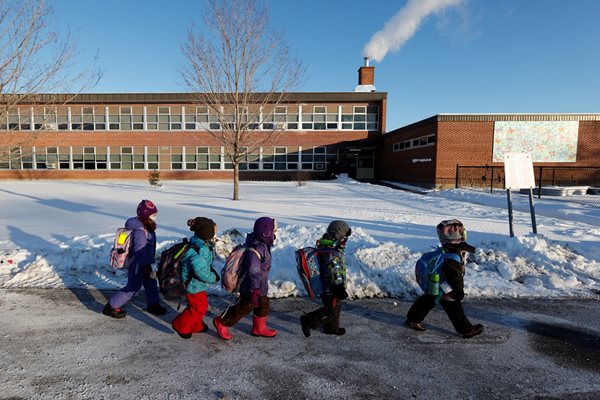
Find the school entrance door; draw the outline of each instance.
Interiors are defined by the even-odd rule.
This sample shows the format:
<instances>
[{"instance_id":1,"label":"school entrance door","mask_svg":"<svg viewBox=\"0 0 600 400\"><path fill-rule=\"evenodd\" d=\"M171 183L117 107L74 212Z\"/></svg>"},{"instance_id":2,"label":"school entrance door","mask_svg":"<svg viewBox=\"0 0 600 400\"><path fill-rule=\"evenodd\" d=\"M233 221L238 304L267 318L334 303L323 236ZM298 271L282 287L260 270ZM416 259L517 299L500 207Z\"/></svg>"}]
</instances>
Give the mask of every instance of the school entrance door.
<instances>
[{"instance_id":1,"label":"school entrance door","mask_svg":"<svg viewBox=\"0 0 600 400\"><path fill-rule=\"evenodd\" d=\"M371 149L346 149L343 159L343 163L347 165L347 172L351 178L359 180L373 180L375 176L374 163L374 151Z\"/></svg>"}]
</instances>

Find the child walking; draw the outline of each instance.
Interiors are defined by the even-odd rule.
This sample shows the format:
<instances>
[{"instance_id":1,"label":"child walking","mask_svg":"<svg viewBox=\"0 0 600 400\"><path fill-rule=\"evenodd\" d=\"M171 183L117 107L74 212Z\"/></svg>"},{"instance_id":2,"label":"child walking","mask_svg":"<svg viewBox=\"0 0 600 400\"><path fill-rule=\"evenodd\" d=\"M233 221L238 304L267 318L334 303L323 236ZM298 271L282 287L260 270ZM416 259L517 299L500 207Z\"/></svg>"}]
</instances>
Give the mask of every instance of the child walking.
<instances>
[{"instance_id":1,"label":"child walking","mask_svg":"<svg viewBox=\"0 0 600 400\"><path fill-rule=\"evenodd\" d=\"M321 297L323 307L304 315L300 319L302 331L305 336L309 337L312 329L323 327L323 333L344 336L346 329L339 327L339 321L341 309L341 301L348 297L345 287L346 277L346 263L344 253L347 240L351 233L351 229L345 221L339 220L334 220L329 225L326 232L318 242L317 249L324 251L317 254L320 271L320 277L323 290Z\"/></svg>"},{"instance_id":2,"label":"child walking","mask_svg":"<svg viewBox=\"0 0 600 400\"><path fill-rule=\"evenodd\" d=\"M213 319L213 323L219 336L224 340L229 340L233 337L227 329L254 310L252 336L275 337L278 332L266 326L266 319L269 313L268 284L268 277L271 266L271 249L276 237L277 223L272 217L261 217L255 221L252 233L248 234L244 245L247 249L243 255L241 270L246 272L240 287L240 297L238 302L224 311L220 316Z\"/></svg>"},{"instance_id":3,"label":"child walking","mask_svg":"<svg viewBox=\"0 0 600 400\"><path fill-rule=\"evenodd\" d=\"M451 321L456 331L466 339L480 334L485 330L482 324L472 325L465 315L461 301L464 297L464 267L466 263L468 253L473 253L476 249L466 242L466 229L458 219L441 221L437 226L437 232L444 253L451 253L457 255L454 260L450 257L445 257L440 272L440 290L442 294L439 302ZM435 307L439 296L426 293L418 298L409 310L405 323L414 330L425 331L425 327L422 323L428 313Z\"/></svg>"},{"instance_id":4,"label":"child walking","mask_svg":"<svg viewBox=\"0 0 600 400\"><path fill-rule=\"evenodd\" d=\"M157 315L164 315L168 311L159 304L159 293L157 281L153 276L151 266L154 261L156 249L156 220L158 209L151 200L142 200L137 207L137 216L128 219L125 224L125 228L132 231L131 235L131 249L129 253L128 281L126 285L112 296L101 312L105 315L118 319L126 317L126 312L120 308L131 300L144 285L147 305L147 312Z\"/></svg>"},{"instance_id":5,"label":"child walking","mask_svg":"<svg viewBox=\"0 0 600 400\"><path fill-rule=\"evenodd\" d=\"M208 309L208 301L206 290L208 285L217 282L219 278L216 273L211 267L214 251L213 243L217 230L217 225L212 219L201 217L197 217L187 221L188 228L195 233L190 239L190 243L198 249L190 247L180 259L182 281L187 283L186 292L187 306L172 322L172 327L183 339L190 339L193 333L207 332L208 327L202 320Z\"/></svg>"}]
</instances>

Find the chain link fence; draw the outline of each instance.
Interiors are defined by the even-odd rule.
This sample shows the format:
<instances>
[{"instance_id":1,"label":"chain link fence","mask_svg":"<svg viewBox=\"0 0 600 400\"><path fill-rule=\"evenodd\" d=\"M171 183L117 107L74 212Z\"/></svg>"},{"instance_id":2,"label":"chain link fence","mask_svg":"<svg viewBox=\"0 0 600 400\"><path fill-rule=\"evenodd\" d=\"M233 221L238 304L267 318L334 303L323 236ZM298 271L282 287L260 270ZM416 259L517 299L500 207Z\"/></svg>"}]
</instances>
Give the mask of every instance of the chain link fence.
<instances>
[{"instance_id":1,"label":"chain link fence","mask_svg":"<svg viewBox=\"0 0 600 400\"><path fill-rule=\"evenodd\" d=\"M536 182L534 193L537 198L557 198L575 201L600 207L600 167L554 167L534 166L534 175ZM488 190L492 193L496 190L504 190L504 166L461 166L457 165L455 185L456 188L472 188Z\"/></svg>"}]
</instances>

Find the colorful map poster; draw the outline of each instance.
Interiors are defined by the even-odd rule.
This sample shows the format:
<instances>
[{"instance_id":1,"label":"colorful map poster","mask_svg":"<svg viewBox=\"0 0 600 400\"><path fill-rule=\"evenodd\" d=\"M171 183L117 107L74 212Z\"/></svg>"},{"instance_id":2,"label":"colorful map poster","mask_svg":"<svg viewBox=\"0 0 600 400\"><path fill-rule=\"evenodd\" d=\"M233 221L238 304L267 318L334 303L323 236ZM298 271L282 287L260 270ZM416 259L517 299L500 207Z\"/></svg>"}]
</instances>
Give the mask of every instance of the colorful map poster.
<instances>
[{"instance_id":1,"label":"colorful map poster","mask_svg":"<svg viewBox=\"0 0 600 400\"><path fill-rule=\"evenodd\" d=\"M504 162L504 153L522 153L531 154L533 162L575 162L577 150L579 121L496 121L494 127L493 162Z\"/></svg>"}]
</instances>

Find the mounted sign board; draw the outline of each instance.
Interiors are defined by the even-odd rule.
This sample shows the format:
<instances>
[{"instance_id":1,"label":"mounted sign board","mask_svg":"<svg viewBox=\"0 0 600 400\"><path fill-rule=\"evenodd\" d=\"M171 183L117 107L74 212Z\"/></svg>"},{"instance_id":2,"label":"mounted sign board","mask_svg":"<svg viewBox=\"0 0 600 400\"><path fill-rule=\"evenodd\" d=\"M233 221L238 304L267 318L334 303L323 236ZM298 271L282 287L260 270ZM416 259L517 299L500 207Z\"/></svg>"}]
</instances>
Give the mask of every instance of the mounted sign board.
<instances>
[{"instance_id":1,"label":"mounted sign board","mask_svg":"<svg viewBox=\"0 0 600 400\"><path fill-rule=\"evenodd\" d=\"M535 187L532 159L530 154L512 153L505 153L504 156L505 184L505 189L518 189L531 188Z\"/></svg>"}]
</instances>

